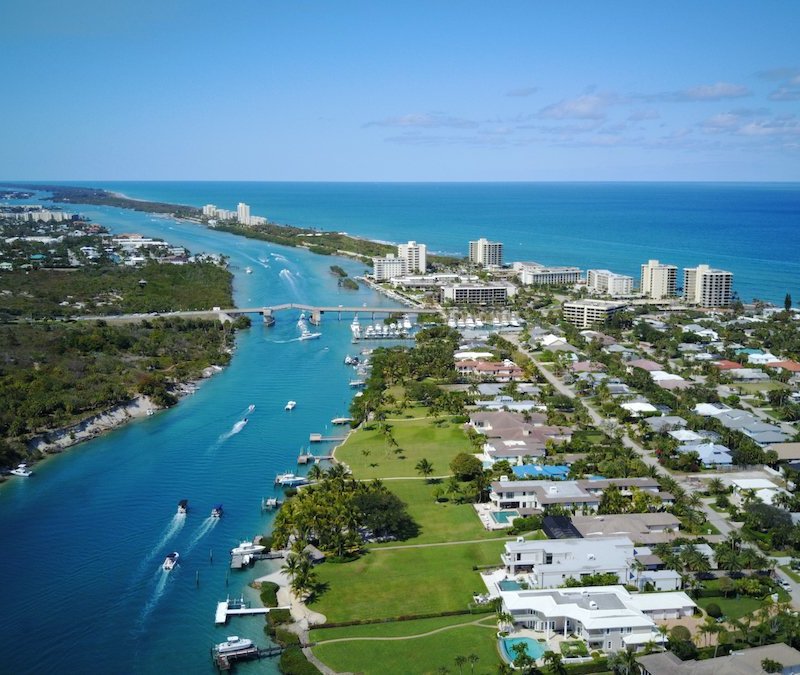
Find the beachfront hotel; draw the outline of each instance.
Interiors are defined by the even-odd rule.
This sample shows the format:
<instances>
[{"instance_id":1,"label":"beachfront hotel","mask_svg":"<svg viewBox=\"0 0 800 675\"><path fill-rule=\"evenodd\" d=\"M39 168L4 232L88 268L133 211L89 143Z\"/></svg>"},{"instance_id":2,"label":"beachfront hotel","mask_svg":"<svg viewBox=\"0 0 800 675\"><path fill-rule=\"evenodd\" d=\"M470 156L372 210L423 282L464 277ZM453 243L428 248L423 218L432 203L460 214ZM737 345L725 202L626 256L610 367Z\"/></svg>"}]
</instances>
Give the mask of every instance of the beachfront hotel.
<instances>
[{"instance_id":1,"label":"beachfront hotel","mask_svg":"<svg viewBox=\"0 0 800 675\"><path fill-rule=\"evenodd\" d=\"M397 248L397 256L405 260L407 269L405 273L411 273L418 272L425 273L427 265L426 255L427 249L426 244L419 244L414 241L410 241L406 244L400 244Z\"/></svg>"},{"instance_id":2,"label":"beachfront hotel","mask_svg":"<svg viewBox=\"0 0 800 675\"><path fill-rule=\"evenodd\" d=\"M248 204L239 202L237 208L237 219L241 224L250 225L250 207Z\"/></svg>"},{"instance_id":3,"label":"beachfront hotel","mask_svg":"<svg viewBox=\"0 0 800 675\"><path fill-rule=\"evenodd\" d=\"M485 267L501 267L503 263L503 244L500 242L495 242L489 241L485 238L479 238L478 241L469 241L469 260L471 263Z\"/></svg>"},{"instance_id":4,"label":"beachfront hotel","mask_svg":"<svg viewBox=\"0 0 800 675\"><path fill-rule=\"evenodd\" d=\"M630 296L633 291L633 277L615 273L606 269L592 269L587 271L587 287L590 292L618 297L623 297Z\"/></svg>"},{"instance_id":5,"label":"beachfront hotel","mask_svg":"<svg viewBox=\"0 0 800 675\"><path fill-rule=\"evenodd\" d=\"M656 300L660 300L674 297L676 293L677 266L661 263L657 260L650 260L641 266L640 291L645 297Z\"/></svg>"},{"instance_id":6,"label":"beachfront hotel","mask_svg":"<svg viewBox=\"0 0 800 675\"><path fill-rule=\"evenodd\" d=\"M562 306L563 318L570 323L581 329L585 329L599 323L603 323L613 315L624 310L628 307L627 303L609 300L589 299L581 299L575 301L565 302Z\"/></svg>"},{"instance_id":7,"label":"beachfront hotel","mask_svg":"<svg viewBox=\"0 0 800 675\"><path fill-rule=\"evenodd\" d=\"M518 278L523 285L569 285L578 283L581 279L581 272L580 268L563 266L555 267L547 267L539 263L533 262L515 262L512 267L517 273Z\"/></svg>"},{"instance_id":8,"label":"beachfront hotel","mask_svg":"<svg viewBox=\"0 0 800 675\"><path fill-rule=\"evenodd\" d=\"M387 254L386 256L373 258L373 275L376 281L386 281L391 279L404 277L408 272L408 264L406 259L402 257L397 257L393 254Z\"/></svg>"},{"instance_id":9,"label":"beachfront hotel","mask_svg":"<svg viewBox=\"0 0 800 675\"><path fill-rule=\"evenodd\" d=\"M694 268L684 268L683 291L683 297L686 302L704 307L725 307L731 304L732 296L732 285L733 273L726 271L712 268L704 263Z\"/></svg>"},{"instance_id":10,"label":"beachfront hotel","mask_svg":"<svg viewBox=\"0 0 800 675\"><path fill-rule=\"evenodd\" d=\"M457 304L491 305L507 303L508 299L516 294L516 288L513 284L495 283L487 283L483 284L457 284L441 286L441 301Z\"/></svg>"}]
</instances>

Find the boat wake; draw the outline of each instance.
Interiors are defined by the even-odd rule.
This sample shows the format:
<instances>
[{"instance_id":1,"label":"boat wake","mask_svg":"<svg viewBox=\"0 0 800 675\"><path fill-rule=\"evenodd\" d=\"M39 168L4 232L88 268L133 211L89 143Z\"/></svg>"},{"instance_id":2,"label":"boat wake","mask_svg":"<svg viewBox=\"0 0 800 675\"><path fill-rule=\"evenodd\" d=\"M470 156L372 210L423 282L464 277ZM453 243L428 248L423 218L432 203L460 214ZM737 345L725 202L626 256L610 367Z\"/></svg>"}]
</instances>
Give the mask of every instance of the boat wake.
<instances>
[{"instance_id":1,"label":"boat wake","mask_svg":"<svg viewBox=\"0 0 800 675\"><path fill-rule=\"evenodd\" d=\"M276 260L280 262L287 263L290 261L284 256L280 254L274 253L270 253L270 257L271 256Z\"/></svg>"},{"instance_id":2,"label":"boat wake","mask_svg":"<svg viewBox=\"0 0 800 675\"><path fill-rule=\"evenodd\" d=\"M285 268L279 272L279 277L290 287L292 291L297 292L297 285L295 275L289 270Z\"/></svg>"},{"instance_id":3,"label":"boat wake","mask_svg":"<svg viewBox=\"0 0 800 675\"><path fill-rule=\"evenodd\" d=\"M168 581L171 573L165 570L160 565L154 577L157 580L156 585L150 598L145 605L139 618L138 628L143 631L143 625L158 603L164 593Z\"/></svg>"},{"instance_id":4,"label":"boat wake","mask_svg":"<svg viewBox=\"0 0 800 675\"><path fill-rule=\"evenodd\" d=\"M141 562L134 577L134 579L139 577L149 565L157 554L163 551L170 540L179 533L186 523L186 514L182 514L176 513L166 527L158 541L151 550Z\"/></svg>"},{"instance_id":5,"label":"boat wake","mask_svg":"<svg viewBox=\"0 0 800 675\"><path fill-rule=\"evenodd\" d=\"M218 440L218 444L224 442L233 436L241 432L248 422L248 418L245 418L235 423L231 429L226 433L221 435Z\"/></svg>"},{"instance_id":6,"label":"boat wake","mask_svg":"<svg viewBox=\"0 0 800 675\"><path fill-rule=\"evenodd\" d=\"M191 552L206 534L208 534L216 525L221 519L210 516L204 520L195 533L187 546L185 552L187 554Z\"/></svg>"}]
</instances>

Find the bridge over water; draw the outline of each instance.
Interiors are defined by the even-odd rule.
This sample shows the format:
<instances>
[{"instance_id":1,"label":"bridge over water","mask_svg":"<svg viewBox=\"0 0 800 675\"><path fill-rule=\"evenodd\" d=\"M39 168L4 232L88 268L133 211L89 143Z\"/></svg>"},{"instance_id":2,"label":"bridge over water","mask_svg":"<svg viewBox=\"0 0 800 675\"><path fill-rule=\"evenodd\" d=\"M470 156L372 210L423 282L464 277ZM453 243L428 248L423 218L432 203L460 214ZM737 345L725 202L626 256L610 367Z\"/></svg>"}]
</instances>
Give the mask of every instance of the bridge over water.
<instances>
[{"instance_id":1,"label":"bridge over water","mask_svg":"<svg viewBox=\"0 0 800 675\"><path fill-rule=\"evenodd\" d=\"M366 314L374 319L376 315L387 315L408 313L413 314L437 314L441 312L437 309L372 307L368 306L348 306L344 305L332 306L320 306L297 303L286 303L278 305L246 308L223 309L219 311L231 315L260 313L266 323L274 323L274 313L289 310L299 311L308 314L310 323L317 325L321 322L324 313L335 314L340 321L344 315Z\"/></svg>"}]
</instances>

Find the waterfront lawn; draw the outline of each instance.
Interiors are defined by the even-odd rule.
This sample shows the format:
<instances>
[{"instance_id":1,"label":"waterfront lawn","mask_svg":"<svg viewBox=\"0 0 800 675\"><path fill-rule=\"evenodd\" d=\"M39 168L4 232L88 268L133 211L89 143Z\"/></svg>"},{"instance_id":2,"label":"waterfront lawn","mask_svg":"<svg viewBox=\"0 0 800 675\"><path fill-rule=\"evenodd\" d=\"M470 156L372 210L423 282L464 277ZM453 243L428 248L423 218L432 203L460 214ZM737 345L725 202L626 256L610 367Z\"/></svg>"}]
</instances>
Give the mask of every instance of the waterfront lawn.
<instances>
[{"instance_id":1,"label":"waterfront lawn","mask_svg":"<svg viewBox=\"0 0 800 675\"><path fill-rule=\"evenodd\" d=\"M317 642L338 637L392 637L418 635L447 626L457 626L451 629L407 640L357 640L317 644L313 649L315 655L337 672L355 672L368 674L404 675L409 672L420 673L436 673L441 667L447 667L450 672L455 672L455 657L475 654L478 658L471 673L482 675L495 672L500 659L497 649L496 626L490 616L480 625L468 625L478 617L464 617L453 617L354 627L343 629L324 629L311 631L311 641Z\"/></svg>"},{"instance_id":2,"label":"waterfront lawn","mask_svg":"<svg viewBox=\"0 0 800 675\"><path fill-rule=\"evenodd\" d=\"M434 475L450 475L449 462L458 452L471 452L470 443L463 429L445 417L438 425L436 419L412 419L387 422L397 446L391 446L386 434L382 434L377 423L369 430L362 428L354 432L336 451L336 458L349 466L355 478L363 479L397 477L420 477L414 467L423 457L433 464Z\"/></svg>"},{"instance_id":3,"label":"waterfront lawn","mask_svg":"<svg viewBox=\"0 0 800 675\"><path fill-rule=\"evenodd\" d=\"M762 599L743 596L737 598L735 597L713 596L711 597L701 597L696 600L697 604L705 611L708 605L712 603L719 606L723 615L729 619L737 619L748 614L752 614L762 606Z\"/></svg>"},{"instance_id":4,"label":"waterfront lawn","mask_svg":"<svg viewBox=\"0 0 800 675\"><path fill-rule=\"evenodd\" d=\"M360 619L392 617L466 609L474 592L485 592L485 588L473 565L499 564L504 542L489 540L485 542L428 547L411 547L396 549L372 549L356 561L338 564L328 562L316 568L319 580L328 587L310 607L322 613L332 622Z\"/></svg>"},{"instance_id":5,"label":"waterfront lawn","mask_svg":"<svg viewBox=\"0 0 800 675\"><path fill-rule=\"evenodd\" d=\"M458 504L451 502L436 502L433 495L437 486L426 481L409 479L409 480L386 481L385 485L408 505L408 512L420 528L420 535L406 542L390 542L377 547L404 544L424 544L436 542L463 541L508 537L506 530L488 531L483 527L476 512L471 504Z\"/></svg>"}]
</instances>

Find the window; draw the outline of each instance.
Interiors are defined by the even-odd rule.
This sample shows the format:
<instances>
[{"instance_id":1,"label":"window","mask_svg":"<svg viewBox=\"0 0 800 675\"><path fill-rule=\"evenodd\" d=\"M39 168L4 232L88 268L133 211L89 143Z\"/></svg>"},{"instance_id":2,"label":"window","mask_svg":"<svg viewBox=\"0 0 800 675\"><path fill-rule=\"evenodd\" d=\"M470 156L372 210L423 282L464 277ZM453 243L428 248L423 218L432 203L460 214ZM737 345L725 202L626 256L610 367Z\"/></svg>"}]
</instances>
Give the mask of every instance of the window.
<instances>
[{"instance_id":1,"label":"window","mask_svg":"<svg viewBox=\"0 0 800 675\"><path fill-rule=\"evenodd\" d=\"M612 650L612 641L608 640L606 644L606 648L610 650L611 648Z\"/></svg>"}]
</instances>

